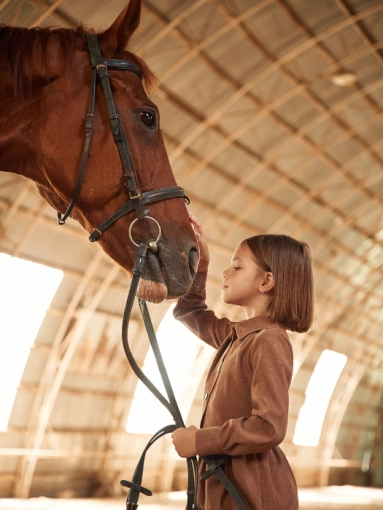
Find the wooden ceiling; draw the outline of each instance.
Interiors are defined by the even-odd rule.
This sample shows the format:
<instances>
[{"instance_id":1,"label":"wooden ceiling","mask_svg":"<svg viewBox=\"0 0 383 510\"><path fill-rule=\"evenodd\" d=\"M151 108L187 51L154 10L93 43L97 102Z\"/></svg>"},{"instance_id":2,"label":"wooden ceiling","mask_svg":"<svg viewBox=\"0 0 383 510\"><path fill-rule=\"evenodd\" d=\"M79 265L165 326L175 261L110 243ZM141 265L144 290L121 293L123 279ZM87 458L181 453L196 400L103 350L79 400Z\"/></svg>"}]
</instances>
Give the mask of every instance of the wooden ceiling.
<instances>
[{"instance_id":1,"label":"wooden ceiling","mask_svg":"<svg viewBox=\"0 0 383 510\"><path fill-rule=\"evenodd\" d=\"M219 313L240 321L239 312L220 303L220 281L234 248L243 238L263 232L285 233L308 242L313 250L317 297L317 317L313 329L305 335L291 335L295 353L295 375L291 391L290 424L284 447L300 485L335 482L360 483L364 452L372 451L371 477L376 479L381 459L374 457L380 445L383 343L382 278L383 244L383 3L379 0L143 0L142 21L130 47L148 63L159 79L151 98L160 107L162 131L176 179L191 199L190 209L203 221L213 256L208 283L208 303ZM70 485L73 495L118 494L120 473L132 470L144 439L138 436L133 441L124 429L137 380L128 368L120 344L120 321L129 278L86 241L86 235L73 221L63 230L56 225L54 211L42 201L31 182L3 172L0 176L0 251L61 269L66 273L33 347L7 432L0 433L0 495L61 495ZM125 5L125 0L1 0L0 22L25 26L47 25L108 27ZM309 378L323 349L330 349L346 355L348 359L329 404L319 446L312 448L293 445L292 437ZM167 443L154 452L147 476L156 490L174 488L184 476ZM196 420L206 363L200 364L193 388L195 402L188 420ZM135 345L139 360L143 362L147 348L139 322L134 315ZM153 308L157 325L170 303ZM158 471L167 469L167 482L159 482Z\"/></svg>"}]
</instances>

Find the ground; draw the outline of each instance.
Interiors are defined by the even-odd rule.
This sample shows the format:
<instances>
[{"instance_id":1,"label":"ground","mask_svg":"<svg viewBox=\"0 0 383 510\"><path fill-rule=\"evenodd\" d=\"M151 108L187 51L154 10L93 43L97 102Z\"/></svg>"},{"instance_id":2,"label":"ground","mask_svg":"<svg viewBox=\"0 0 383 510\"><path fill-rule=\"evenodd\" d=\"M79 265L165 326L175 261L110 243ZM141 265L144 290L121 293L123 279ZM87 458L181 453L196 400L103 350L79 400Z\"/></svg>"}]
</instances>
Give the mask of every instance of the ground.
<instances>
[{"instance_id":1,"label":"ground","mask_svg":"<svg viewBox=\"0 0 383 510\"><path fill-rule=\"evenodd\" d=\"M361 487L343 486L332 486L322 488L300 489L299 493L300 505L300 510L360 510L383 509L383 489L374 489ZM125 499L120 498L104 499L53 499L41 497L26 500L16 499L0 499L0 510L110 510L125 509ZM144 510L185 510L185 493L181 493L171 493L167 495L158 495L151 498L141 496L139 506Z\"/></svg>"}]
</instances>

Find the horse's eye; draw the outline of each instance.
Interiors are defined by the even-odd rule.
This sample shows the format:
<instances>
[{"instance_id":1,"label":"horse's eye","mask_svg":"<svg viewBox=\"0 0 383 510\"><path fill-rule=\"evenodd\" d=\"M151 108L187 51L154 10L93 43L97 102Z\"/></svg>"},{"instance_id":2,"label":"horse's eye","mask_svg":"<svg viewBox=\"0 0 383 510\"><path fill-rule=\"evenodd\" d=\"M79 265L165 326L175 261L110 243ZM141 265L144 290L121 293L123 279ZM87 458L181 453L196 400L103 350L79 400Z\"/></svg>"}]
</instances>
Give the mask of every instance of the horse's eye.
<instances>
[{"instance_id":1,"label":"horse's eye","mask_svg":"<svg viewBox=\"0 0 383 510\"><path fill-rule=\"evenodd\" d=\"M149 127L154 127L155 125L156 120L154 114L151 113L146 111L143 111L139 113L139 116L142 123Z\"/></svg>"}]
</instances>

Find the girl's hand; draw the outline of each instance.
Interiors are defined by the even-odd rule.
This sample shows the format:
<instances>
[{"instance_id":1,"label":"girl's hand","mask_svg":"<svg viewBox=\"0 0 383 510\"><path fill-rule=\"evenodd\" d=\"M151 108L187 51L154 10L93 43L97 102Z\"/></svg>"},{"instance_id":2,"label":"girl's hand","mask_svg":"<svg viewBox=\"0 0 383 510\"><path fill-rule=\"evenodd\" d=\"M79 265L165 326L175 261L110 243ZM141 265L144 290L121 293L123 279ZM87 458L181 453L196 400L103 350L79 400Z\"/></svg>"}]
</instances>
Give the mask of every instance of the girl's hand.
<instances>
[{"instance_id":1,"label":"girl's hand","mask_svg":"<svg viewBox=\"0 0 383 510\"><path fill-rule=\"evenodd\" d=\"M198 268L198 271L207 271L209 264L210 258L208 246L206 240L202 226L197 219L193 214L189 212L189 218L196 236L200 252L200 256Z\"/></svg>"},{"instance_id":2,"label":"girl's hand","mask_svg":"<svg viewBox=\"0 0 383 510\"><path fill-rule=\"evenodd\" d=\"M180 457L185 458L190 458L196 456L196 432L197 428L194 426L190 426L187 428L178 428L172 433L172 437L173 443L177 452Z\"/></svg>"}]
</instances>

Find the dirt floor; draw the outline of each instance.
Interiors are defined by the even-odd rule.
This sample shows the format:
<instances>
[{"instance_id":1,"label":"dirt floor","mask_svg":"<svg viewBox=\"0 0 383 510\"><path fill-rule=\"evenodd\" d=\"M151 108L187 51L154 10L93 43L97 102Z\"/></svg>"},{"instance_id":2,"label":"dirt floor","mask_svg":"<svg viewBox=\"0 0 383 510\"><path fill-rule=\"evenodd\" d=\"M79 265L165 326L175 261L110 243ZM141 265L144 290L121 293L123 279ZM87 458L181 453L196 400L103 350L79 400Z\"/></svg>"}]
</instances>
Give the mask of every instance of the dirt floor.
<instances>
[{"instance_id":1,"label":"dirt floor","mask_svg":"<svg viewBox=\"0 0 383 510\"><path fill-rule=\"evenodd\" d=\"M356 510L383 509L383 489L375 489L347 486L333 486L324 488L304 489L299 490L300 510ZM26 500L16 499L0 499L0 510L115 510L119 509L125 510L125 499L118 498L106 499L53 499L41 497ZM155 495L150 498L142 496L139 502L139 507L143 510L185 510L185 493L172 493L165 495Z\"/></svg>"}]
</instances>

